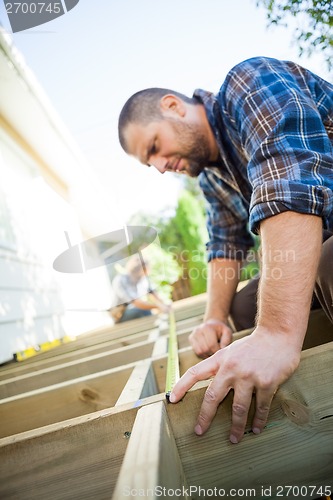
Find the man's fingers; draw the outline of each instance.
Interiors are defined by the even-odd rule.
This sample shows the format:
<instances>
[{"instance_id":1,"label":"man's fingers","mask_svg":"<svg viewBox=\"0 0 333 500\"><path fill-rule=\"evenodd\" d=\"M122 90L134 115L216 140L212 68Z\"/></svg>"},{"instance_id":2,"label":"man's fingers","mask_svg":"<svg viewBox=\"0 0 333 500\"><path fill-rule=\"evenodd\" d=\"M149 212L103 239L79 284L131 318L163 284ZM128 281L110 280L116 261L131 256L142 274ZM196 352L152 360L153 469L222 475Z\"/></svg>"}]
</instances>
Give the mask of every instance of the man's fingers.
<instances>
[{"instance_id":1,"label":"man's fingers","mask_svg":"<svg viewBox=\"0 0 333 500\"><path fill-rule=\"evenodd\" d=\"M216 354L204 360L188 369L184 375L180 379L175 386L171 392L169 400L173 403L179 401L192 386L197 382L201 380L206 380L215 375L219 367L219 355L222 351L218 351Z\"/></svg>"},{"instance_id":2,"label":"man's fingers","mask_svg":"<svg viewBox=\"0 0 333 500\"><path fill-rule=\"evenodd\" d=\"M262 432L265 426L267 421L272 400L276 391L258 390L256 393L256 409L252 425L252 430L256 435Z\"/></svg>"},{"instance_id":3,"label":"man's fingers","mask_svg":"<svg viewBox=\"0 0 333 500\"><path fill-rule=\"evenodd\" d=\"M205 327L198 327L190 334L189 339L191 345L194 351L197 355L201 357L205 357L209 356L213 354L220 349L220 347L216 331L210 326L206 325Z\"/></svg>"},{"instance_id":4,"label":"man's fingers","mask_svg":"<svg viewBox=\"0 0 333 500\"><path fill-rule=\"evenodd\" d=\"M232 341L232 332L230 328L228 327L227 326L224 330L219 343L219 347L221 348L225 347L231 343Z\"/></svg>"},{"instance_id":5,"label":"man's fingers","mask_svg":"<svg viewBox=\"0 0 333 500\"><path fill-rule=\"evenodd\" d=\"M188 337L193 350L197 356L204 358L205 358L211 355L212 353L209 346L207 344L205 337L202 335L198 336Z\"/></svg>"},{"instance_id":6,"label":"man's fingers","mask_svg":"<svg viewBox=\"0 0 333 500\"><path fill-rule=\"evenodd\" d=\"M247 421L249 410L251 403L253 391L253 387L250 385L246 385L242 384L242 386L235 387L234 392L234 396L232 408L232 424L230 434L230 440L233 444L240 442L244 434L245 429Z\"/></svg>"},{"instance_id":7,"label":"man's fingers","mask_svg":"<svg viewBox=\"0 0 333 500\"><path fill-rule=\"evenodd\" d=\"M196 434L201 435L207 431L214 417L215 417L218 406L228 393L230 389L223 380L218 380L215 378L210 384L205 393L204 397L200 411L195 428Z\"/></svg>"}]
</instances>

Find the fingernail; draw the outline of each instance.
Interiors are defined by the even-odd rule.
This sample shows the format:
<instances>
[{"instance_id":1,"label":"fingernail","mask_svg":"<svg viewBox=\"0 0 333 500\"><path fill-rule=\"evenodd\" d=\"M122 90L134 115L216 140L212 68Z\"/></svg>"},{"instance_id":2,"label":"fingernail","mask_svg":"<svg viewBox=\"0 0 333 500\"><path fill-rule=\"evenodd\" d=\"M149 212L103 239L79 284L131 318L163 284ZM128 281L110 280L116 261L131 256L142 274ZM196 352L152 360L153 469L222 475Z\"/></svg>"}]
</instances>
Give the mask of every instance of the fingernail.
<instances>
[{"instance_id":1,"label":"fingernail","mask_svg":"<svg viewBox=\"0 0 333 500\"><path fill-rule=\"evenodd\" d=\"M195 429L194 429L196 434L198 435L202 435L203 433L203 431L200 425L198 423L195 427Z\"/></svg>"},{"instance_id":2,"label":"fingernail","mask_svg":"<svg viewBox=\"0 0 333 500\"><path fill-rule=\"evenodd\" d=\"M238 443L238 440L236 436L232 435L230 435L230 438L229 438L231 442L231 443L236 444Z\"/></svg>"},{"instance_id":3,"label":"fingernail","mask_svg":"<svg viewBox=\"0 0 333 500\"><path fill-rule=\"evenodd\" d=\"M252 432L255 434L260 434L261 432L261 430L259 428L255 427L252 429Z\"/></svg>"},{"instance_id":4,"label":"fingernail","mask_svg":"<svg viewBox=\"0 0 333 500\"><path fill-rule=\"evenodd\" d=\"M176 395L175 397L174 393L171 393L169 397L169 401L172 403L176 402Z\"/></svg>"}]
</instances>

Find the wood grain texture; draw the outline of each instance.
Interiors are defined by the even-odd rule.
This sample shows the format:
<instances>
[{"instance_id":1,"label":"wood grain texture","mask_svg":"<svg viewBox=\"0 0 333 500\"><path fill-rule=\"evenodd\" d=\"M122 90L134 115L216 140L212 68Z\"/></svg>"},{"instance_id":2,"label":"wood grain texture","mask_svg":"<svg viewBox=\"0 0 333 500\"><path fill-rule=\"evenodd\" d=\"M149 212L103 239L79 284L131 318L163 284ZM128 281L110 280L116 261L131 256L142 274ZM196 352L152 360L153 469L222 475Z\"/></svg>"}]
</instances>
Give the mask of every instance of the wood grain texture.
<instances>
[{"instance_id":1,"label":"wood grain texture","mask_svg":"<svg viewBox=\"0 0 333 500\"><path fill-rule=\"evenodd\" d=\"M159 491L179 488L186 487L186 481L178 451L165 408L165 403L161 401L150 405L142 407L137 413L130 439L122 465L113 497L114 500L122 498L138 498L141 492L151 492L150 498L155 499L159 497Z\"/></svg>"},{"instance_id":2,"label":"wood grain texture","mask_svg":"<svg viewBox=\"0 0 333 500\"><path fill-rule=\"evenodd\" d=\"M26 364L42 378L65 370L62 381L50 386L48 377L32 394L22 394L22 385L18 385L18 392L0 408L0 423L7 427L6 437L0 438L0 499L112 499L125 498L115 486L119 475L118 489L130 484L144 489L149 485L167 485L172 488L184 485L205 488L255 488L260 499L261 488L280 485L325 485L333 487L333 341L333 327L319 310L311 314L301 365L288 382L281 386L274 399L265 432L256 437L251 431L250 419L243 441L235 446L229 442L232 394L221 404L211 427L205 436L197 437L193 430L208 381L199 382L177 405L167 404L164 395L167 357L164 353L168 332L167 325L136 321L114 326L114 338L108 330L95 331L79 340L73 353L68 344ZM189 347L187 337L194 326L200 323L203 315L198 310L204 306L204 297L194 300L184 299L184 309L179 305L177 328L181 374L200 360ZM7 368L10 378L33 379L33 372L17 370L12 366ZM120 364L112 369L108 363L117 357ZM251 330L235 333L234 340L248 334ZM1 414L7 403L13 405L6 414ZM135 352L135 361L128 364L130 353ZM201 498L192 489L192 499ZM9 381L5 374L2 382Z\"/></svg>"},{"instance_id":3,"label":"wood grain texture","mask_svg":"<svg viewBox=\"0 0 333 500\"><path fill-rule=\"evenodd\" d=\"M204 392L204 388L189 392L182 401L176 405L167 405L168 412L182 463L188 483L207 488L256 488L258 492L261 486L294 485L333 485L333 400L332 396L333 378L333 343L303 351L301 364L296 372L279 390L273 401L267 426L263 433L257 437L251 431L251 418L253 414L253 405L245 436L239 445L232 445L228 440L230 425L232 398L230 394L219 408L212 426L204 436L195 436L193 430Z\"/></svg>"}]
</instances>

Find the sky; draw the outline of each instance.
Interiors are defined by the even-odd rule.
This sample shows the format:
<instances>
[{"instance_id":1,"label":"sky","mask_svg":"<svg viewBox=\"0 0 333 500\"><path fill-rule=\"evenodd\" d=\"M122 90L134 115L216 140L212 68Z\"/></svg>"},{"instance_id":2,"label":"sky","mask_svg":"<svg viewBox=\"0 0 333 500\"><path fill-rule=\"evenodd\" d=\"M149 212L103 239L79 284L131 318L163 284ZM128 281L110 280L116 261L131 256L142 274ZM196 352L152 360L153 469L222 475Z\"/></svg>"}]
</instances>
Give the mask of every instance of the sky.
<instances>
[{"instance_id":1,"label":"sky","mask_svg":"<svg viewBox=\"0 0 333 500\"><path fill-rule=\"evenodd\" d=\"M77 142L105 189L115 214L121 213L125 223L134 214L140 211L155 213L175 204L181 185L176 175L167 173L162 175L139 164L136 160L125 155L118 142L117 123L120 111L127 98L138 90L153 86L175 89L190 96L197 87L217 92L230 68L242 60L259 55L297 61L328 80L328 75L322 55L299 59L297 46L292 45L292 26L267 28L265 9L256 7L256 0L80 0L78 4L65 15L43 25L11 35L15 44L36 76L57 111ZM11 31L4 4L0 1L0 19L3 26Z\"/></svg>"}]
</instances>

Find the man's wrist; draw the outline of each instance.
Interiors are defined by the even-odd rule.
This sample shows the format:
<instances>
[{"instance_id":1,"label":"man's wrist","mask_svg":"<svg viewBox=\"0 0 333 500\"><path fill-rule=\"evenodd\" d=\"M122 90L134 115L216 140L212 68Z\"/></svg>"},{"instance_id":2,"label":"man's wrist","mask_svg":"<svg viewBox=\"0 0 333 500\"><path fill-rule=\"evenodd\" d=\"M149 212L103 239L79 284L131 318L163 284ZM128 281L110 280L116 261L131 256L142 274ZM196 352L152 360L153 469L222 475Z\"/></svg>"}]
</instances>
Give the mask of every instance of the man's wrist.
<instances>
[{"instance_id":1,"label":"man's wrist","mask_svg":"<svg viewBox=\"0 0 333 500\"><path fill-rule=\"evenodd\" d=\"M296 353L301 353L304 337L304 332L300 330L287 331L280 328L271 324L262 324L258 321L255 329L251 335L258 336L270 337L272 340L272 342L277 342L281 345L285 345L288 349L292 349Z\"/></svg>"},{"instance_id":2,"label":"man's wrist","mask_svg":"<svg viewBox=\"0 0 333 500\"><path fill-rule=\"evenodd\" d=\"M224 317L222 318L219 316L205 315L203 321L205 323L211 324L214 323L219 323L223 324L228 325L228 321Z\"/></svg>"}]
</instances>

